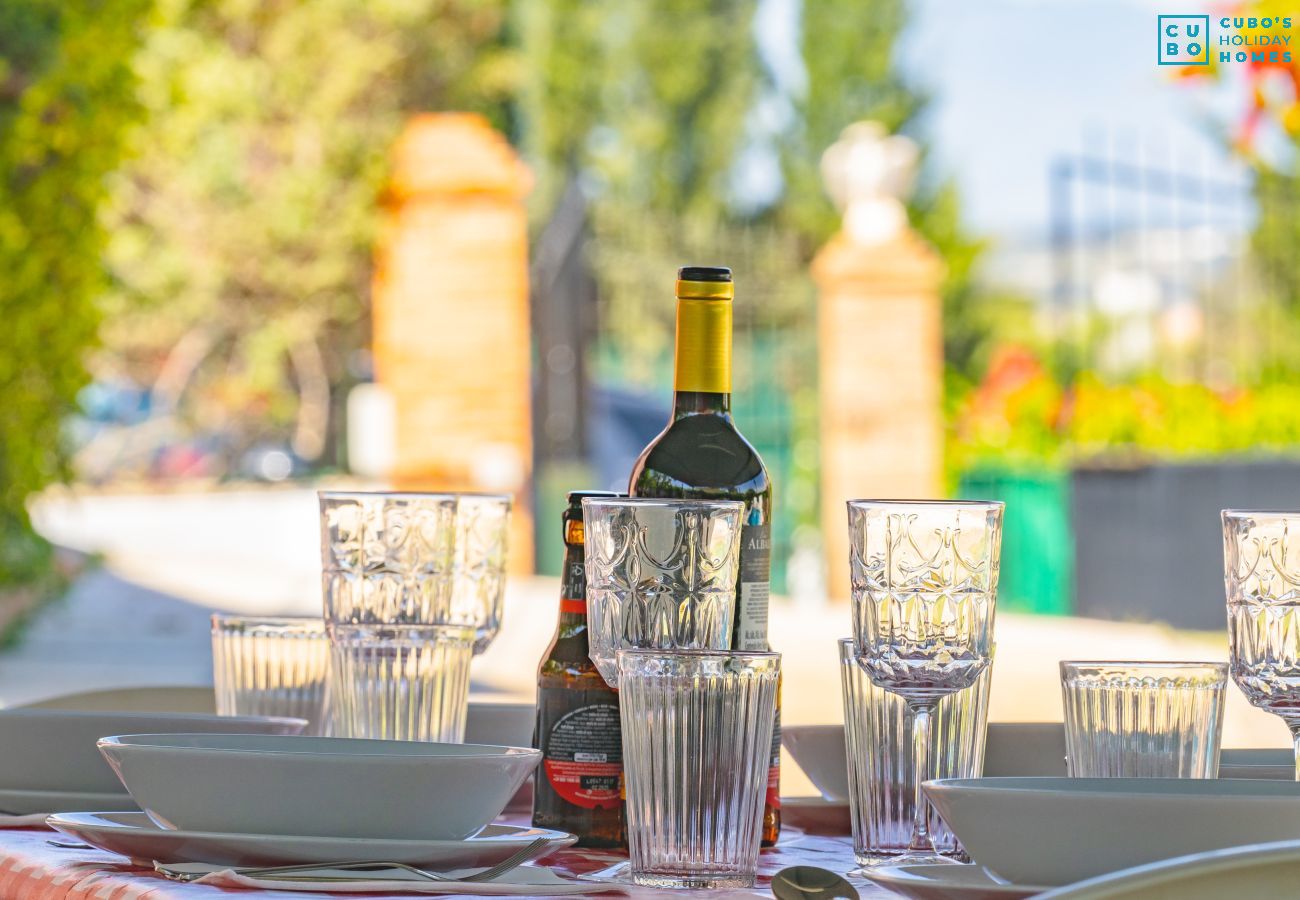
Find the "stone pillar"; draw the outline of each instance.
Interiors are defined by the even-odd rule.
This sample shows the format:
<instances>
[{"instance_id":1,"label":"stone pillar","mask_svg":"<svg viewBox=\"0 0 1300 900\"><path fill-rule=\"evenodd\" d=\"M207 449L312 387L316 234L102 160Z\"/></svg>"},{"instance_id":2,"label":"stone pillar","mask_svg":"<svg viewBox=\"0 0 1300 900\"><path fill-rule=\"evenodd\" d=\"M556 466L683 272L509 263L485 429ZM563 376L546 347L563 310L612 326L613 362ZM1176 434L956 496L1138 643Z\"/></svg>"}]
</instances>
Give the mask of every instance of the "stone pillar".
<instances>
[{"instance_id":1,"label":"stone pillar","mask_svg":"<svg viewBox=\"0 0 1300 900\"><path fill-rule=\"evenodd\" d=\"M856 498L937 498L942 492L943 436L941 397L943 366L940 293L943 266L932 249L906 226L884 242L862 244L841 232L817 254L812 272L819 289L819 368L822 520L830 597L840 602L850 596L846 500Z\"/></svg>"},{"instance_id":2,"label":"stone pillar","mask_svg":"<svg viewBox=\"0 0 1300 900\"><path fill-rule=\"evenodd\" d=\"M532 455L527 225L523 200L531 187L531 175L504 138L479 115L446 112L413 117L397 142L383 234L378 244L372 315L376 381L392 395L396 426L392 479L396 488L411 490L463 490L512 493L515 498L510 567L515 572L533 571L533 526L528 493Z\"/></svg>"}]
</instances>

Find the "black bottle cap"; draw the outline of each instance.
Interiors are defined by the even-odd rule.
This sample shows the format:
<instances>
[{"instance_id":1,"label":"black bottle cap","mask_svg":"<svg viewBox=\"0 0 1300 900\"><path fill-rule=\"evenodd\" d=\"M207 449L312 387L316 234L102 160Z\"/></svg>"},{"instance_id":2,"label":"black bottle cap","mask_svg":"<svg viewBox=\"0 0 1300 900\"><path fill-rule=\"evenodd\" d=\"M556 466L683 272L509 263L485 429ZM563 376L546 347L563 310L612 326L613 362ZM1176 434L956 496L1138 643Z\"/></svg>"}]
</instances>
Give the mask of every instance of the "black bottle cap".
<instances>
[{"instance_id":1,"label":"black bottle cap","mask_svg":"<svg viewBox=\"0 0 1300 900\"><path fill-rule=\"evenodd\" d=\"M593 490L581 490L568 492L567 497L567 501L570 506L580 506L582 498L615 498L628 496L625 494L621 494L617 492Z\"/></svg>"},{"instance_id":2,"label":"black bottle cap","mask_svg":"<svg viewBox=\"0 0 1300 900\"><path fill-rule=\"evenodd\" d=\"M724 267L688 266L679 269L677 279L681 281L728 283L733 281L731 269Z\"/></svg>"}]
</instances>

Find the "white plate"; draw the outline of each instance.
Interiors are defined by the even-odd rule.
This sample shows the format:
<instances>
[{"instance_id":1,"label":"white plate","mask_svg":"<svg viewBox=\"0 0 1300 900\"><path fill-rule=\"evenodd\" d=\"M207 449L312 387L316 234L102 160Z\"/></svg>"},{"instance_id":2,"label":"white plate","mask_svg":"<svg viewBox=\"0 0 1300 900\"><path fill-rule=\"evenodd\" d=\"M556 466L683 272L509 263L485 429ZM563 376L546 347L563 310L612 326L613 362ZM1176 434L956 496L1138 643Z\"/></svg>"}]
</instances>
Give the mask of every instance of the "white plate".
<instances>
[{"instance_id":1,"label":"white plate","mask_svg":"<svg viewBox=\"0 0 1300 900\"><path fill-rule=\"evenodd\" d=\"M137 805L127 793L98 793L51 791L0 790L0 813L11 815L30 815L92 810L117 811L138 809Z\"/></svg>"},{"instance_id":2,"label":"white plate","mask_svg":"<svg viewBox=\"0 0 1300 900\"><path fill-rule=\"evenodd\" d=\"M1114 873L1055 890L1043 895L1043 900L1144 900L1153 897L1176 897L1180 900L1220 900L1227 897L1236 900L1266 900L1294 896L1300 879L1300 841L1287 841L1242 847L1171 859Z\"/></svg>"},{"instance_id":3,"label":"white plate","mask_svg":"<svg viewBox=\"0 0 1300 900\"><path fill-rule=\"evenodd\" d=\"M379 861L442 869L463 868L492 865L542 836L555 839L555 849L571 845L577 838L564 832L493 824L463 841L441 841L303 837L276 835L243 835L166 830L158 827L143 813L67 813L50 816L48 824L60 832L98 848L134 859L167 863L191 862L235 866L283 865L348 861Z\"/></svg>"},{"instance_id":4,"label":"white plate","mask_svg":"<svg viewBox=\"0 0 1300 900\"><path fill-rule=\"evenodd\" d=\"M862 869L862 873L869 881L915 900L1014 900L1038 895L1049 888L1003 884L994 880L980 866L944 864L940 863L891 866Z\"/></svg>"},{"instance_id":5,"label":"white plate","mask_svg":"<svg viewBox=\"0 0 1300 900\"><path fill-rule=\"evenodd\" d=\"M1295 760L1294 751L1289 749L1224 749L1220 754L1219 778L1244 778L1282 780L1295 780Z\"/></svg>"},{"instance_id":6,"label":"white plate","mask_svg":"<svg viewBox=\"0 0 1300 900\"><path fill-rule=\"evenodd\" d=\"M1244 780L1145 779L987 778L939 780L925 784L927 795L973 859L994 874L1014 884L1062 885L1165 859L1244 845L1284 840L1300 840L1300 783Z\"/></svg>"}]
</instances>

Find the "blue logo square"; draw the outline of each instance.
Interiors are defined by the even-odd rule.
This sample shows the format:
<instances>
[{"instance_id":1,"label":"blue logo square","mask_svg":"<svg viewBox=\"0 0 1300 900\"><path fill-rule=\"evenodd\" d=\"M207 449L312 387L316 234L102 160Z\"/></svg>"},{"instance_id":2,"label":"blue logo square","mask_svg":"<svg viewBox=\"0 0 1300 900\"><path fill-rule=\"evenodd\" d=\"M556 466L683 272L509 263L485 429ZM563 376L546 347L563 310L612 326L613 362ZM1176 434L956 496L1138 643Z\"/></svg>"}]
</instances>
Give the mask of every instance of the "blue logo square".
<instances>
[{"instance_id":1,"label":"blue logo square","mask_svg":"<svg viewBox=\"0 0 1300 900\"><path fill-rule=\"evenodd\" d=\"M1209 66L1209 15L1158 15L1158 65L1193 66Z\"/></svg>"}]
</instances>

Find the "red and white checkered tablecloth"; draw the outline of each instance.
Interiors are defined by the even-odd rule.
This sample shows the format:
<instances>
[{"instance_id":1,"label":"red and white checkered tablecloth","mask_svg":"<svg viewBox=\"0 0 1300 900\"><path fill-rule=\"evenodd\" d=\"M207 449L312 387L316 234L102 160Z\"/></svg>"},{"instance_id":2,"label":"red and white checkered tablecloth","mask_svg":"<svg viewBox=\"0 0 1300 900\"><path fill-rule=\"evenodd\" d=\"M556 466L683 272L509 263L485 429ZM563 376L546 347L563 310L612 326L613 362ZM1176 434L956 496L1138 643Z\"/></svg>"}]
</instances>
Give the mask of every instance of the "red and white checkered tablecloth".
<instances>
[{"instance_id":1,"label":"red and white checkered tablecloth","mask_svg":"<svg viewBox=\"0 0 1300 900\"><path fill-rule=\"evenodd\" d=\"M0 829L0 900L206 900L261 897L282 900L339 900L340 894L247 890L170 882L144 865L104 851L57 847L48 842L58 834L44 829ZM791 865L815 865L843 873L855 868L848 836L815 834L787 827L777 847L761 853L759 884L753 890L709 892L709 896L771 897L767 884L772 874ZM569 848L546 857L545 864L563 873L582 874L604 869L626 857L617 853ZM670 897L681 898L689 892L630 887L625 895L637 900ZM865 897L888 897L888 892L855 878L851 879ZM397 893L363 895L378 900L413 896Z\"/></svg>"}]
</instances>

